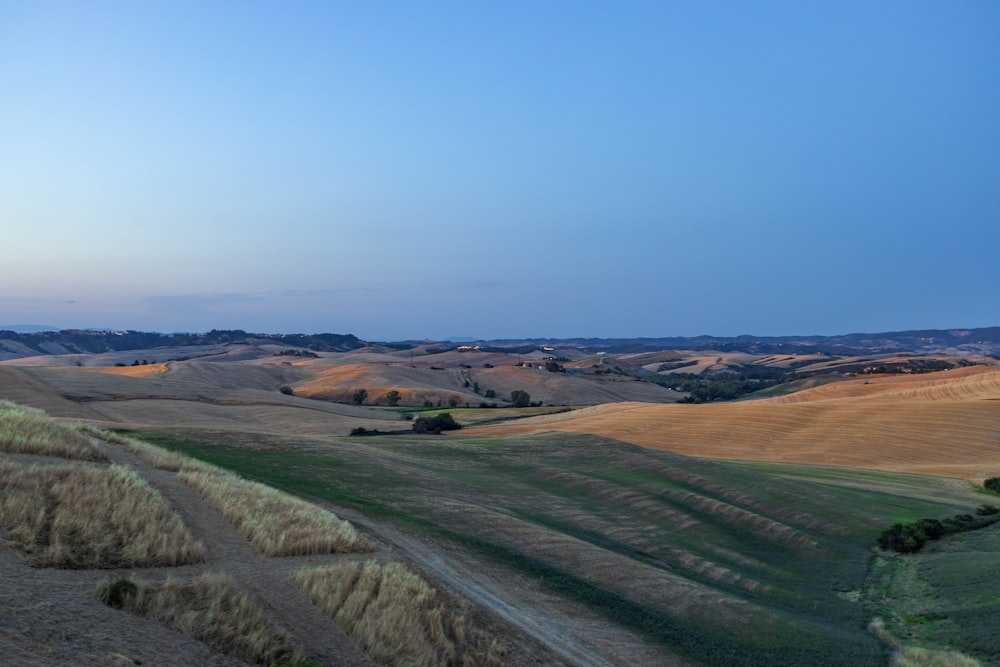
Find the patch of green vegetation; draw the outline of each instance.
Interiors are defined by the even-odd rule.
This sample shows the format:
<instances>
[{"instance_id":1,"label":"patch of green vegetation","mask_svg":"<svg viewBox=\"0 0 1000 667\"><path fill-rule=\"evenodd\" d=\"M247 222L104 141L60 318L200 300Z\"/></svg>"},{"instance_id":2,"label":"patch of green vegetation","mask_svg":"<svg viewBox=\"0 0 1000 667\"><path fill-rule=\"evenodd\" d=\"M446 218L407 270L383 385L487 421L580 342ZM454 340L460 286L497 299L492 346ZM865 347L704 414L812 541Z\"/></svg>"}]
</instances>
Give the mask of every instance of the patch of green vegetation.
<instances>
[{"instance_id":1,"label":"patch of green vegetation","mask_svg":"<svg viewBox=\"0 0 1000 667\"><path fill-rule=\"evenodd\" d=\"M468 440L455 435L440 439L396 437L325 438L175 430L141 434L145 438L298 495L317 498L444 539L536 579L552 590L591 607L614 621L701 663L739 665L772 664L884 664L885 656L877 640L864 629L873 614L872 595L861 595L872 557L871 546L881 528L895 521L956 514L982 499L972 487L928 477L813 467L716 462L659 452L591 436L555 434L526 438ZM479 518L499 511L539 531L584 542L590 555L629 559L748 605L746 628L717 628L702 616L673 616L669 599L654 608L586 572L568 571L560 555L537 553ZM945 620L917 609L907 613L924 628L949 627ZM465 512L470 507L488 508L485 515Z\"/></svg>"},{"instance_id":2,"label":"patch of green vegetation","mask_svg":"<svg viewBox=\"0 0 1000 667\"><path fill-rule=\"evenodd\" d=\"M743 632L727 632L725 628L714 627L704 619L683 619L629 599L617 593L566 572L558 567L505 546L463 534L452 533L446 536L476 552L530 576L551 590L582 603L603 614L611 621L637 631L651 641L662 643L676 653L704 664L761 667L799 666L803 665L876 664L882 655L875 642L863 636L855 638L848 644L843 644L846 637L830 638L800 622L795 624L795 630L783 636L757 632L758 628L749 627Z\"/></svg>"},{"instance_id":3,"label":"patch of green vegetation","mask_svg":"<svg viewBox=\"0 0 1000 667\"><path fill-rule=\"evenodd\" d=\"M889 631L904 643L936 650L959 650L987 664L995 664L1000 652L1000 636L996 632L996 619L1000 617L1000 579L995 575L1000 569L1000 523L979 530L948 536L927 545L920 554L883 556L874 558L862 599L870 613L884 618Z\"/></svg>"}]
</instances>

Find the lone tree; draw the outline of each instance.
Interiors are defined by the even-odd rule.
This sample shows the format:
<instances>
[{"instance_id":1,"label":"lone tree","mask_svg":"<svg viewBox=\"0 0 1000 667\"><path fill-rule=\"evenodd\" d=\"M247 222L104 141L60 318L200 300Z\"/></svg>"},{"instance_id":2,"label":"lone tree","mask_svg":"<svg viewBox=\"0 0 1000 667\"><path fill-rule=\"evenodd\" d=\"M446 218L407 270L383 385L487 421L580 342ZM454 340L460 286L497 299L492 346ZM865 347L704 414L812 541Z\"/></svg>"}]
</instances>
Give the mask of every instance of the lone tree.
<instances>
[{"instance_id":1,"label":"lone tree","mask_svg":"<svg viewBox=\"0 0 1000 667\"><path fill-rule=\"evenodd\" d=\"M397 406L400 399L400 392L394 389L388 391L385 396L388 406Z\"/></svg>"},{"instance_id":2,"label":"lone tree","mask_svg":"<svg viewBox=\"0 0 1000 667\"><path fill-rule=\"evenodd\" d=\"M368 396L367 390L363 388L355 390L352 396L352 402L357 405L362 405Z\"/></svg>"},{"instance_id":3,"label":"lone tree","mask_svg":"<svg viewBox=\"0 0 1000 667\"><path fill-rule=\"evenodd\" d=\"M530 405L530 397L529 393L523 390L518 389L512 391L510 399L513 406L517 408L526 407Z\"/></svg>"}]
</instances>

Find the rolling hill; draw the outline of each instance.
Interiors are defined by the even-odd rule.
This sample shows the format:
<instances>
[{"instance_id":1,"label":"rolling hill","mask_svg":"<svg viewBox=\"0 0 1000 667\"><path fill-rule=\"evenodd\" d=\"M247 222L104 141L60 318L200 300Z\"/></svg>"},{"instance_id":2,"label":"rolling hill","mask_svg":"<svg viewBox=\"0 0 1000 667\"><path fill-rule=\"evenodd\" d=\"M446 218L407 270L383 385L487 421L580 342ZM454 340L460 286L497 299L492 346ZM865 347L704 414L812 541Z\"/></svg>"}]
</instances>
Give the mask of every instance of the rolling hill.
<instances>
[{"instance_id":1,"label":"rolling hill","mask_svg":"<svg viewBox=\"0 0 1000 667\"><path fill-rule=\"evenodd\" d=\"M634 403L607 404L571 412L470 429L466 436L501 436L557 431L599 435L658 449L711 458L814 464L959 477L977 481L1000 473L1000 368L978 366L927 374L856 379L816 387L786 396L750 401L696 405L653 405Z\"/></svg>"}]
</instances>

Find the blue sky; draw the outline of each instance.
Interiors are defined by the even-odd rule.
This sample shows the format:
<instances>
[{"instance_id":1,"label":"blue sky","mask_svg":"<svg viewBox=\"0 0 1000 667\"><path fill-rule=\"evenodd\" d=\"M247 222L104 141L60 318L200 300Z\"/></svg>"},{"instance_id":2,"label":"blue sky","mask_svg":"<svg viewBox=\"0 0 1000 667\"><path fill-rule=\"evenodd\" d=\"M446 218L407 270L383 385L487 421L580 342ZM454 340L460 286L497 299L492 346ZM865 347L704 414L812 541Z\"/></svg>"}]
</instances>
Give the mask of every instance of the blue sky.
<instances>
[{"instance_id":1,"label":"blue sky","mask_svg":"<svg viewBox=\"0 0 1000 667\"><path fill-rule=\"evenodd\" d=\"M238 328L264 332L349 332L374 341L413 338L824 334L1000 325L1000 39L1000 2L425 2L48 2L0 0L0 322L168 331Z\"/></svg>"}]
</instances>

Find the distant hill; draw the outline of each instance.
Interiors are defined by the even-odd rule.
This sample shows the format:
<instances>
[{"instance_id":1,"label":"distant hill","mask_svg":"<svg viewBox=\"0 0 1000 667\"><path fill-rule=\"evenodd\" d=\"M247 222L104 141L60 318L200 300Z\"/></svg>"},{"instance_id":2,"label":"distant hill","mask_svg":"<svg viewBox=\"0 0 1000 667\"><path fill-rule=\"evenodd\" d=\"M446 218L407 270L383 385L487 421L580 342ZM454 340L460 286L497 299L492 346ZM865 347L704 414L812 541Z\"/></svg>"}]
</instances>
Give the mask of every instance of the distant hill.
<instances>
[{"instance_id":1,"label":"distant hill","mask_svg":"<svg viewBox=\"0 0 1000 667\"><path fill-rule=\"evenodd\" d=\"M798 354L857 355L912 352L921 354L936 353L1000 356L1000 326L974 329L921 330L875 333L855 333L832 336L789 336L761 337L755 336L719 337L706 335L693 337L590 338L536 338L469 341L442 341L436 344L440 352L461 347L471 349L468 343L476 343L476 351L526 354L540 348L576 350L582 353L637 354L666 350L706 350L764 355L773 354ZM54 331L38 325L19 325L0 329L0 359L57 354L97 354L120 351L136 351L170 347L225 345L282 345L321 352L350 352L370 345L351 334L279 334L251 333L241 330L213 330L206 333L170 333L73 329ZM427 346L430 341L400 341L379 343L382 348L405 349Z\"/></svg>"},{"instance_id":2,"label":"distant hill","mask_svg":"<svg viewBox=\"0 0 1000 667\"><path fill-rule=\"evenodd\" d=\"M539 338L477 341L481 344L499 347L516 347L528 344L553 347L573 347L585 350L622 354L671 349L698 350L710 350L759 354L803 354L820 353L839 355L903 352L931 353L938 352L1000 355L1000 326L974 329L921 330L875 333L855 333L831 336L808 335L800 336L755 336L719 337L706 335L694 337L620 338L571 338L567 339Z\"/></svg>"},{"instance_id":3,"label":"distant hill","mask_svg":"<svg viewBox=\"0 0 1000 667\"><path fill-rule=\"evenodd\" d=\"M3 325L0 325L0 331L11 331L19 333L30 333L44 331L58 331L59 327L35 324L7 324Z\"/></svg>"},{"instance_id":4,"label":"distant hill","mask_svg":"<svg viewBox=\"0 0 1000 667\"><path fill-rule=\"evenodd\" d=\"M275 344L327 352L344 352L365 347L366 343L349 334L267 334L251 333L241 330L215 330L205 333L177 333L167 334L151 332L94 330L75 330L19 332L9 329L0 329L0 359L56 354L98 354L125 350L134 351L168 347L201 346L232 344L258 345Z\"/></svg>"}]
</instances>

